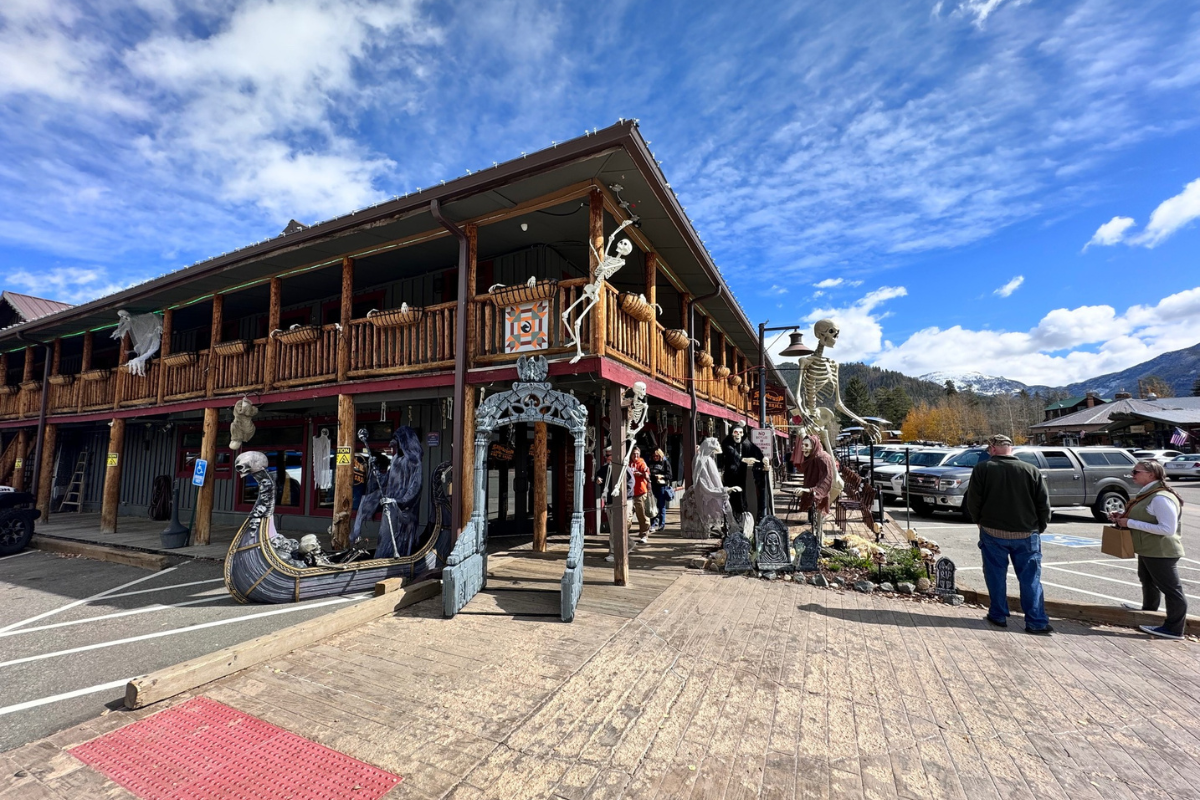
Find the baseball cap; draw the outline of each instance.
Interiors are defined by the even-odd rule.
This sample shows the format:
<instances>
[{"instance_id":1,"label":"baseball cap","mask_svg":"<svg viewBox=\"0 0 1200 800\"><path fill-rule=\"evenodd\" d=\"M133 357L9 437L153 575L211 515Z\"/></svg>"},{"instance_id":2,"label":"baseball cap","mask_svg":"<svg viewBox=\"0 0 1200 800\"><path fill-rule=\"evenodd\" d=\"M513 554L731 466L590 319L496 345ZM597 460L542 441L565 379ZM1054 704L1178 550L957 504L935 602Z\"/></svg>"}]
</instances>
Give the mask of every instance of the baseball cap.
<instances>
[{"instance_id":1,"label":"baseball cap","mask_svg":"<svg viewBox=\"0 0 1200 800\"><path fill-rule=\"evenodd\" d=\"M1012 439L1008 436L1003 434L995 434L987 438L988 445L1011 446L1013 443Z\"/></svg>"}]
</instances>

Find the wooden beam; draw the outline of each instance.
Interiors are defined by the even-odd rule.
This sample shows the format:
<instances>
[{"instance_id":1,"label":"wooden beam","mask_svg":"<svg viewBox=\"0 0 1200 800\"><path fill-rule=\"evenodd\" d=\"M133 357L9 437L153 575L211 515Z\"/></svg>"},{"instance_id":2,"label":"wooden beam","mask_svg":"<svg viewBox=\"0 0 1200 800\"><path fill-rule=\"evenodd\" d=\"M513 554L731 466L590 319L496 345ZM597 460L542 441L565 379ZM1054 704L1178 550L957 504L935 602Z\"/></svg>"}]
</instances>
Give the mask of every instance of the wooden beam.
<instances>
[{"instance_id":1,"label":"wooden beam","mask_svg":"<svg viewBox=\"0 0 1200 800\"><path fill-rule=\"evenodd\" d=\"M216 444L218 428L218 408L212 407L204 410L200 458L209 464L209 469L206 475L204 485L197 490L195 502L195 519L192 531L192 545L206 545L210 542L216 478L215 471Z\"/></svg>"},{"instance_id":2,"label":"wooden beam","mask_svg":"<svg viewBox=\"0 0 1200 800\"><path fill-rule=\"evenodd\" d=\"M53 485L52 487L53 468L55 461L57 441L57 425L47 422L45 429L41 461L39 473L38 494L36 500L36 506L41 512L40 520L45 521L49 519Z\"/></svg>"},{"instance_id":3,"label":"wooden beam","mask_svg":"<svg viewBox=\"0 0 1200 800\"><path fill-rule=\"evenodd\" d=\"M536 422L534 426L533 455L533 538L532 549L536 552L546 552L547 542L547 495L546 474L548 457L547 448L547 425L543 422Z\"/></svg>"},{"instance_id":4,"label":"wooden beam","mask_svg":"<svg viewBox=\"0 0 1200 800\"><path fill-rule=\"evenodd\" d=\"M474 508L474 437L478 391L476 387L468 385L465 389L465 401L462 411L463 429L466 437L463 442L464 454L471 453L470 457L464 457L462 465L462 474L457 482L456 489L460 503L462 520L469 520Z\"/></svg>"},{"instance_id":5,"label":"wooden beam","mask_svg":"<svg viewBox=\"0 0 1200 800\"><path fill-rule=\"evenodd\" d=\"M348 257L343 259L342 265L340 305L339 321L342 328L338 335L337 366L337 382L342 383L347 381L351 366L352 323L353 309L354 275L355 260Z\"/></svg>"},{"instance_id":6,"label":"wooden beam","mask_svg":"<svg viewBox=\"0 0 1200 800\"><path fill-rule=\"evenodd\" d=\"M25 490L25 482L24 478L25 470L25 456L29 449L29 428L22 428L18 430L17 439L17 448L13 471L12 482L12 487L15 491L20 492Z\"/></svg>"},{"instance_id":7,"label":"wooden beam","mask_svg":"<svg viewBox=\"0 0 1200 800\"><path fill-rule=\"evenodd\" d=\"M332 527L332 547L336 550L344 549L348 546L351 527L353 484L353 452L355 448L356 422L353 395L341 394L338 398L338 420L336 442L339 457L335 459L334 486L334 513ZM350 454L348 460L344 454Z\"/></svg>"},{"instance_id":8,"label":"wooden beam","mask_svg":"<svg viewBox=\"0 0 1200 800\"><path fill-rule=\"evenodd\" d=\"M212 653L133 679L127 684L125 702L126 708L135 709L163 700L304 647L427 599L440 596L441 585L438 579L420 582L390 593L351 604L344 608Z\"/></svg>"},{"instance_id":9,"label":"wooden beam","mask_svg":"<svg viewBox=\"0 0 1200 800\"><path fill-rule=\"evenodd\" d=\"M607 388L607 403L609 415L610 442L613 454L611 478L606 502L609 507L610 540L614 557L614 585L626 586L629 580L628 563L628 520L626 508L626 486L624 457L625 411L622 404L624 388L616 383L608 383ZM611 495L612 488L618 489L616 496Z\"/></svg>"},{"instance_id":10,"label":"wooden beam","mask_svg":"<svg viewBox=\"0 0 1200 800\"><path fill-rule=\"evenodd\" d=\"M589 194L589 219L588 240L591 245L589 256L589 275L593 282L604 250L604 210L603 195L597 190ZM606 315L607 304L603 287L600 287L599 301L591 310L591 350L594 355L603 356L606 348Z\"/></svg>"},{"instance_id":11,"label":"wooden beam","mask_svg":"<svg viewBox=\"0 0 1200 800\"><path fill-rule=\"evenodd\" d=\"M222 337L221 333L223 326L223 306L224 294L214 294L212 298L212 304L210 328L210 340L205 367L206 371L206 382L205 397L212 397L214 393L218 359L215 346L221 342Z\"/></svg>"},{"instance_id":12,"label":"wooden beam","mask_svg":"<svg viewBox=\"0 0 1200 800\"><path fill-rule=\"evenodd\" d=\"M648 301L653 308L657 303L657 267L658 259L656 251L649 251L645 257L645 273L646 295ZM647 341L649 345L649 374L653 377L657 377L657 357L660 350L665 345L657 335L656 317L647 324Z\"/></svg>"},{"instance_id":13,"label":"wooden beam","mask_svg":"<svg viewBox=\"0 0 1200 800\"><path fill-rule=\"evenodd\" d=\"M473 224L469 224L462 227L468 240L467 271L466 276L460 276L460 280L466 280L468 289L468 298L474 298L477 292L478 256L478 227ZM478 328L478 315L479 305L474 302L468 302L467 307L468 317L467 338L467 350L466 354L468 368L475 366L475 360L478 356L480 338ZM468 440L473 448L473 429L468 429Z\"/></svg>"},{"instance_id":14,"label":"wooden beam","mask_svg":"<svg viewBox=\"0 0 1200 800\"><path fill-rule=\"evenodd\" d=\"M173 309L167 308L163 313L162 337L160 347L160 354L163 358L171 353L171 340L173 333ZM157 397L156 401L158 405L163 405L168 371L160 362L158 377ZM211 370L211 346L210 348L210 372Z\"/></svg>"},{"instance_id":15,"label":"wooden beam","mask_svg":"<svg viewBox=\"0 0 1200 800\"><path fill-rule=\"evenodd\" d=\"M33 365L34 349L31 345L24 348L24 358L22 380L23 383L33 380Z\"/></svg>"},{"instance_id":16,"label":"wooden beam","mask_svg":"<svg viewBox=\"0 0 1200 800\"><path fill-rule=\"evenodd\" d=\"M104 482L100 523L100 533L105 534L116 533L117 527L121 477L124 458L124 442L126 423L125 418L116 418L110 424L110 432L107 450L105 478Z\"/></svg>"},{"instance_id":17,"label":"wooden beam","mask_svg":"<svg viewBox=\"0 0 1200 800\"><path fill-rule=\"evenodd\" d=\"M77 556L94 560L121 564L154 571L159 571L171 565L171 559L169 555L147 553L129 549L35 535L29 544L32 548L48 552Z\"/></svg>"},{"instance_id":18,"label":"wooden beam","mask_svg":"<svg viewBox=\"0 0 1200 800\"><path fill-rule=\"evenodd\" d=\"M264 369L264 392L270 391L277 375L277 364L279 348L278 340L271 334L279 327L281 312L281 302L282 278L275 277L270 280L270 293L268 323L268 338Z\"/></svg>"},{"instance_id":19,"label":"wooden beam","mask_svg":"<svg viewBox=\"0 0 1200 800\"><path fill-rule=\"evenodd\" d=\"M51 373L53 375L58 375L61 367L62 344L62 340L59 338L54 340Z\"/></svg>"},{"instance_id":20,"label":"wooden beam","mask_svg":"<svg viewBox=\"0 0 1200 800\"><path fill-rule=\"evenodd\" d=\"M121 369L128 361L128 356L130 341L130 337L127 332L122 337L119 343L118 368L115 380L114 400L113 409L115 410L119 408L124 394L124 388L128 378L125 370Z\"/></svg>"}]
</instances>

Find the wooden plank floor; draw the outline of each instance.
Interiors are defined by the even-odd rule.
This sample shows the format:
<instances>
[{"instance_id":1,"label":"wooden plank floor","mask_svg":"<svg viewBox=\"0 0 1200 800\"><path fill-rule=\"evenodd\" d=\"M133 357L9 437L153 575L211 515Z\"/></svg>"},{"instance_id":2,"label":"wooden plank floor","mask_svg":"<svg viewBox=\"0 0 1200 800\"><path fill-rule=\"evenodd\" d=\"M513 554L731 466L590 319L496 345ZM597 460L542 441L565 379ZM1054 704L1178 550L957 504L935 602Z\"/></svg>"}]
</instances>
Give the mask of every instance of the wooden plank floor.
<instances>
[{"instance_id":1,"label":"wooden plank floor","mask_svg":"<svg viewBox=\"0 0 1200 800\"><path fill-rule=\"evenodd\" d=\"M118 519L118 532L111 534L100 533L100 515L96 513L53 513L48 519L36 522L36 534L81 541L97 544L133 548L141 550L223 561L239 526L213 525L209 544L166 550L161 547L160 533L168 526L169 522L151 520L144 518L123 516Z\"/></svg>"}]
</instances>

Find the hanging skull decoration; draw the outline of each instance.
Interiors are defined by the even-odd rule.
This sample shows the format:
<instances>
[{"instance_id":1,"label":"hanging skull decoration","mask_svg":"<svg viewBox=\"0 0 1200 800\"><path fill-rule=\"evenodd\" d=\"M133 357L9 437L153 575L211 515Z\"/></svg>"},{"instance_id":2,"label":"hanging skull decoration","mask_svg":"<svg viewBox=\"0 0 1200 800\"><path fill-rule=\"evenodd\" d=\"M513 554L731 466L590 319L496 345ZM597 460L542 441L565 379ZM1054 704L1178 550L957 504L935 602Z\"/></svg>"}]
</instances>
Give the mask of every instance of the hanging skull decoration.
<instances>
[{"instance_id":1,"label":"hanging skull decoration","mask_svg":"<svg viewBox=\"0 0 1200 800\"><path fill-rule=\"evenodd\" d=\"M118 313L120 320L118 325L111 335L112 339L121 340L127 333L136 356L126 363L130 375L145 376L145 365L152 355L160 349L162 330L162 319L155 314L151 313L133 316L127 311L121 309Z\"/></svg>"}]
</instances>

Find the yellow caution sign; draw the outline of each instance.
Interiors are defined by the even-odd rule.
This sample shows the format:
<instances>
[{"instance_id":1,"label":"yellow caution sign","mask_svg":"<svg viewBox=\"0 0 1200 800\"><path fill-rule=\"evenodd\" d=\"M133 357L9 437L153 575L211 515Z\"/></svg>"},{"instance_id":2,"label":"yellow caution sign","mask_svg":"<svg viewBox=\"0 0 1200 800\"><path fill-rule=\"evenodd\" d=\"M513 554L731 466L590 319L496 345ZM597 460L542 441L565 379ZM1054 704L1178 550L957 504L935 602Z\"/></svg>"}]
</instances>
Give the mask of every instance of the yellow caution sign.
<instances>
[{"instance_id":1,"label":"yellow caution sign","mask_svg":"<svg viewBox=\"0 0 1200 800\"><path fill-rule=\"evenodd\" d=\"M110 468L113 467L117 467L119 463L119 454L115 452L107 452L106 466Z\"/></svg>"},{"instance_id":2,"label":"yellow caution sign","mask_svg":"<svg viewBox=\"0 0 1200 800\"><path fill-rule=\"evenodd\" d=\"M338 446L336 454L336 462L337 466L348 466L352 464L352 448Z\"/></svg>"},{"instance_id":3,"label":"yellow caution sign","mask_svg":"<svg viewBox=\"0 0 1200 800\"><path fill-rule=\"evenodd\" d=\"M23 467L23 459L19 457L15 459L14 467L14 471L21 470Z\"/></svg>"}]
</instances>

